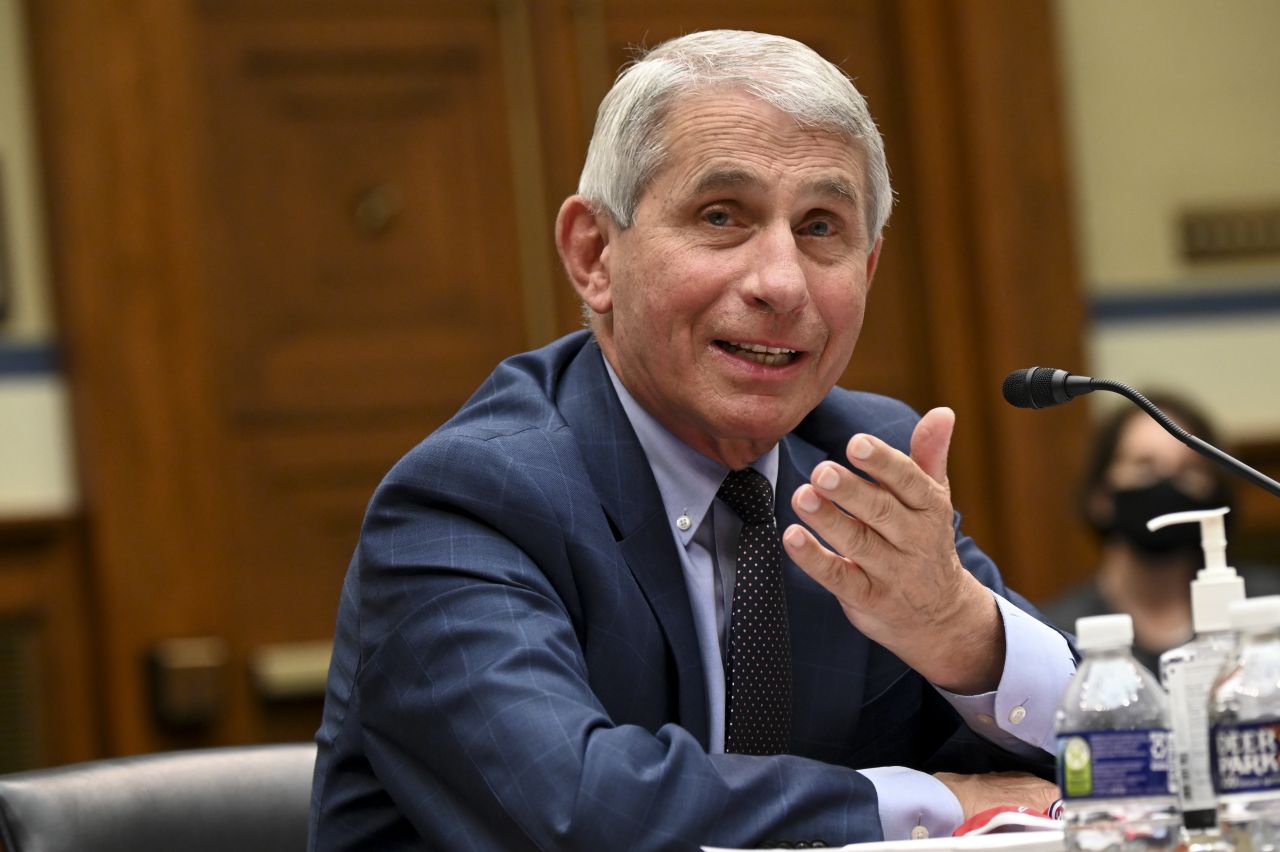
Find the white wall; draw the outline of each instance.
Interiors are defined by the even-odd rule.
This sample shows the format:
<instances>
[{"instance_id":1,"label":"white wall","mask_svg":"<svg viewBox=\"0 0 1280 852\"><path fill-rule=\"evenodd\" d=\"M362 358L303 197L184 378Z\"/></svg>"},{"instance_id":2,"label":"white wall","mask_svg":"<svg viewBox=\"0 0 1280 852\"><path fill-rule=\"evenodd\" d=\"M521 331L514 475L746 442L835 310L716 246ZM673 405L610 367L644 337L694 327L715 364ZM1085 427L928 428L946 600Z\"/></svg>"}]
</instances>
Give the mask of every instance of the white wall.
<instances>
[{"instance_id":1,"label":"white wall","mask_svg":"<svg viewBox=\"0 0 1280 852\"><path fill-rule=\"evenodd\" d=\"M1078 234L1088 285L1105 288L1164 289L1172 282L1277 276L1280 266L1194 268L1179 258L1176 217L1185 207L1258 202L1280 204L1280 3L1270 0L1058 0L1070 140L1077 186Z\"/></svg>"},{"instance_id":2,"label":"white wall","mask_svg":"<svg viewBox=\"0 0 1280 852\"><path fill-rule=\"evenodd\" d=\"M45 340L51 333L42 221L39 215L39 175L32 121L31 94L20 0L0 0L0 164L4 193L0 201L3 205L9 255L5 260L13 290L10 294L10 315L0 330L9 341Z\"/></svg>"},{"instance_id":3,"label":"white wall","mask_svg":"<svg viewBox=\"0 0 1280 852\"><path fill-rule=\"evenodd\" d=\"M1219 299L1227 293L1280 293L1280 259L1247 263L1191 264L1181 257L1177 225L1181 211L1197 207L1280 205L1280 5L1275 0L1057 0L1068 130L1075 178L1077 239L1086 293L1102 308L1119 296L1138 296L1157 316L1095 321L1088 336L1089 372L1143 387L1185 391L1212 412L1229 439L1280 438L1280 383L1273 378L1272 364L1280 358L1280 299L1272 298L1233 312L1159 319L1162 300L1190 295Z\"/></svg>"},{"instance_id":4,"label":"white wall","mask_svg":"<svg viewBox=\"0 0 1280 852\"><path fill-rule=\"evenodd\" d=\"M0 377L0 443L0 518L57 515L70 511L77 503L65 393L62 382L51 376Z\"/></svg>"},{"instance_id":5,"label":"white wall","mask_svg":"<svg viewBox=\"0 0 1280 852\"><path fill-rule=\"evenodd\" d=\"M76 497L65 386L58 371L47 366L55 332L49 310L49 290L39 197L39 169L36 155L25 40L20 0L0 0L0 168L3 172L3 218L8 253L0 262L5 264L11 289L9 318L0 326L0 516L36 516L66 512L75 506Z\"/></svg>"}]
</instances>

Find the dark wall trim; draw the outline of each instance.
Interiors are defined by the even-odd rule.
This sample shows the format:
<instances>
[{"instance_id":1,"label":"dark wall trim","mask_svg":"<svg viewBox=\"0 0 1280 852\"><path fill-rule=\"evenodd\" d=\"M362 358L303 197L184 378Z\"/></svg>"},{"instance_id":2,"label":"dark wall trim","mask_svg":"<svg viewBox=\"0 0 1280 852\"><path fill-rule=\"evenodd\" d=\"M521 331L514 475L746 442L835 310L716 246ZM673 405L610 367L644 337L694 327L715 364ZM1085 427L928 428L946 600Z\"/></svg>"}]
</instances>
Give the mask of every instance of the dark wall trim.
<instances>
[{"instance_id":1,"label":"dark wall trim","mask_svg":"<svg viewBox=\"0 0 1280 852\"><path fill-rule=\"evenodd\" d=\"M1220 289L1173 293L1143 294L1131 294L1095 297L1090 304L1089 317L1094 324L1113 323L1127 323L1202 318L1225 319L1253 319L1262 314L1280 314L1280 285L1273 289Z\"/></svg>"},{"instance_id":2,"label":"dark wall trim","mask_svg":"<svg viewBox=\"0 0 1280 852\"><path fill-rule=\"evenodd\" d=\"M0 378L19 376L33 376L50 375L60 372L60 359L57 346L52 343L8 344L0 343Z\"/></svg>"}]
</instances>

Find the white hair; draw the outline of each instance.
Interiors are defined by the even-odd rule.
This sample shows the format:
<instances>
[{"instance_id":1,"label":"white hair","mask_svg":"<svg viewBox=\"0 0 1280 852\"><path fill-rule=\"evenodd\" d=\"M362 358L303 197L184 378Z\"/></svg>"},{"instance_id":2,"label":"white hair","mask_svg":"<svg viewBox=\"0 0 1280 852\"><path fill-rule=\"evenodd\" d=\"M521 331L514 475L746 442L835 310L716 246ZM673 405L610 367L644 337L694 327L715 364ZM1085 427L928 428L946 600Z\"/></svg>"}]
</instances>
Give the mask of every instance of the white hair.
<instances>
[{"instance_id":1,"label":"white hair","mask_svg":"<svg viewBox=\"0 0 1280 852\"><path fill-rule=\"evenodd\" d=\"M745 31L713 30L689 34L664 42L622 70L600 107L577 192L599 209L607 211L621 228L631 227L639 196L662 167L666 153L663 122L677 99L715 88L737 89L762 99L806 126L846 135L862 154L866 192L864 214L871 249L889 217L893 199L882 140L863 98L845 73L804 44L785 37Z\"/></svg>"}]
</instances>

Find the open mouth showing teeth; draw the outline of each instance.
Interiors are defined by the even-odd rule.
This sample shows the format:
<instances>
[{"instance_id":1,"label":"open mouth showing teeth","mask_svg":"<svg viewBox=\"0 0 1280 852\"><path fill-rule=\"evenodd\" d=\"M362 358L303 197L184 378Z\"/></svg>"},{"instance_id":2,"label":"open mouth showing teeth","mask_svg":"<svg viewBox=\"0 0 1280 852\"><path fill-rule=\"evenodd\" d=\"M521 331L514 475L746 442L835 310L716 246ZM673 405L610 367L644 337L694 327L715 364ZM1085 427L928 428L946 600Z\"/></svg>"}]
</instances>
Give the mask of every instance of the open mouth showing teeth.
<instances>
[{"instance_id":1,"label":"open mouth showing teeth","mask_svg":"<svg viewBox=\"0 0 1280 852\"><path fill-rule=\"evenodd\" d=\"M798 351L776 347L768 347L760 344L740 343L725 341L715 341L723 350L732 354L765 366L781 366L791 363L798 355Z\"/></svg>"}]
</instances>

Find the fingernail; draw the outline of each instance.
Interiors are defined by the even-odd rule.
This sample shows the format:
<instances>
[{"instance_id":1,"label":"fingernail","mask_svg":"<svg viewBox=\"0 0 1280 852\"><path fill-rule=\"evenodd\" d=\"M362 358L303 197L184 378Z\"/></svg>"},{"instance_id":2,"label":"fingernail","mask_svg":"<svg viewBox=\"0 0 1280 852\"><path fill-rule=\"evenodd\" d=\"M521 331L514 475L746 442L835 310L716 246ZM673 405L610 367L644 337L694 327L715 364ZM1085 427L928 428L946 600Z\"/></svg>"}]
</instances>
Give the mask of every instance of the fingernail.
<instances>
[{"instance_id":1,"label":"fingernail","mask_svg":"<svg viewBox=\"0 0 1280 852\"><path fill-rule=\"evenodd\" d=\"M806 545L807 541L803 533L798 528L793 526L784 533L784 542L790 547L797 550L803 549Z\"/></svg>"},{"instance_id":2,"label":"fingernail","mask_svg":"<svg viewBox=\"0 0 1280 852\"><path fill-rule=\"evenodd\" d=\"M835 489L839 483L839 477L836 471L830 466L823 466L820 471L815 483L820 487L829 491Z\"/></svg>"},{"instance_id":3,"label":"fingernail","mask_svg":"<svg viewBox=\"0 0 1280 852\"><path fill-rule=\"evenodd\" d=\"M800 508L809 512L815 512L819 509L821 504L817 495L811 489L803 488L799 490L797 497L797 502Z\"/></svg>"},{"instance_id":4,"label":"fingernail","mask_svg":"<svg viewBox=\"0 0 1280 852\"><path fill-rule=\"evenodd\" d=\"M858 436L852 443L850 447L850 454L854 457L860 459L867 459L872 453L873 447L870 441L866 437Z\"/></svg>"}]
</instances>

